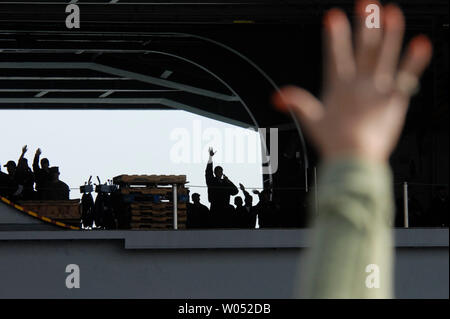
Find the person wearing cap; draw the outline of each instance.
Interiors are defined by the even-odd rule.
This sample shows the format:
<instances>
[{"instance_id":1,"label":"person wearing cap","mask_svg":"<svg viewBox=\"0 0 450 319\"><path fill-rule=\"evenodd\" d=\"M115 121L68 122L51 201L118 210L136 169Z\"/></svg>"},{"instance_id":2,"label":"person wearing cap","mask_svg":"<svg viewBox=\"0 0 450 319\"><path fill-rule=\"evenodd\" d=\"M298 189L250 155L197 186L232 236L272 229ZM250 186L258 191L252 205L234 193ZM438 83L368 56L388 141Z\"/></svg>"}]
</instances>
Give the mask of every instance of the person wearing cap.
<instances>
[{"instance_id":1,"label":"person wearing cap","mask_svg":"<svg viewBox=\"0 0 450 319\"><path fill-rule=\"evenodd\" d=\"M0 167L0 196L7 197L5 198L10 198L14 193L17 189L17 185L15 185L14 181L11 179L9 175L1 171L1 165Z\"/></svg>"},{"instance_id":2,"label":"person wearing cap","mask_svg":"<svg viewBox=\"0 0 450 319\"><path fill-rule=\"evenodd\" d=\"M69 192L70 190L67 184L60 180L59 179L59 167L49 167L49 173L50 179L47 187L44 192L46 200L69 200Z\"/></svg>"},{"instance_id":3,"label":"person wearing cap","mask_svg":"<svg viewBox=\"0 0 450 319\"><path fill-rule=\"evenodd\" d=\"M23 186L18 184L15 179L16 165L14 161L10 160L6 164L2 166L7 168L8 174L0 172L0 195L8 198L12 200L16 200L20 198L23 190Z\"/></svg>"},{"instance_id":4,"label":"person wearing cap","mask_svg":"<svg viewBox=\"0 0 450 319\"><path fill-rule=\"evenodd\" d=\"M32 168L33 166L33 171L35 175L35 178L37 194L38 199L45 199L45 188L48 186L50 179L49 160L46 158L42 158L40 162L40 167L39 164L39 158L41 154L41 150L39 147L36 151L34 158Z\"/></svg>"},{"instance_id":5,"label":"person wearing cap","mask_svg":"<svg viewBox=\"0 0 450 319\"><path fill-rule=\"evenodd\" d=\"M14 177L17 167L15 162L13 160L9 160L3 167L5 167L7 169L8 175L12 178Z\"/></svg>"},{"instance_id":6,"label":"person wearing cap","mask_svg":"<svg viewBox=\"0 0 450 319\"><path fill-rule=\"evenodd\" d=\"M0 196L8 197L7 192L8 194L8 186L9 178L7 174L1 171L1 166L0 168Z\"/></svg>"}]
</instances>

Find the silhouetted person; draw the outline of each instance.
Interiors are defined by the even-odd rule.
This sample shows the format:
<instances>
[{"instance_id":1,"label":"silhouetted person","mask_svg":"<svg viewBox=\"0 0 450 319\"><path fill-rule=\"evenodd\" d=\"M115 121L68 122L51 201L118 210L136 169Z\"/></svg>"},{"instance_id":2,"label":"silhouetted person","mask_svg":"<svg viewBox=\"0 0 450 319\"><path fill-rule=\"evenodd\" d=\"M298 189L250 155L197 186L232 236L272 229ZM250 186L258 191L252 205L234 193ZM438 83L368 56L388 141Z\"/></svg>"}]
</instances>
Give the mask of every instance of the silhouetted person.
<instances>
[{"instance_id":1,"label":"silhouetted person","mask_svg":"<svg viewBox=\"0 0 450 319\"><path fill-rule=\"evenodd\" d=\"M188 203L187 208L187 222L186 226L188 229L201 228L208 228L210 221L210 213L208 208L204 205L200 203L200 194L196 193L192 193L192 203Z\"/></svg>"},{"instance_id":2,"label":"silhouetted person","mask_svg":"<svg viewBox=\"0 0 450 319\"><path fill-rule=\"evenodd\" d=\"M7 174L2 172L0 168L0 196L7 197L9 196L9 178Z\"/></svg>"},{"instance_id":3,"label":"silhouetted person","mask_svg":"<svg viewBox=\"0 0 450 319\"><path fill-rule=\"evenodd\" d=\"M234 205L235 203L234 211L230 218L229 222L233 228L245 228L243 220L244 220L245 209L243 205L243 201L241 197L240 196L236 196L235 198L234 196Z\"/></svg>"},{"instance_id":4,"label":"silhouetted person","mask_svg":"<svg viewBox=\"0 0 450 319\"><path fill-rule=\"evenodd\" d=\"M34 185L34 175L31 169L28 165L28 161L24 156L27 151L27 145L22 147L22 152L17 163L17 167L14 173L14 179L18 184L23 186L23 190L21 195L21 199L27 200L31 200L35 198Z\"/></svg>"},{"instance_id":5,"label":"silhouetted person","mask_svg":"<svg viewBox=\"0 0 450 319\"><path fill-rule=\"evenodd\" d=\"M240 217L241 223L241 227L244 228L255 228L256 224L256 219L257 213L255 208L253 205L253 198L246 190L243 184L239 184L241 189L244 194L244 205L241 211L239 212L243 214Z\"/></svg>"},{"instance_id":6,"label":"silhouetted person","mask_svg":"<svg viewBox=\"0 0 450 319\"><path fill-rule=\"evenodd\" d=\"M46 158L41 159L39 167L39 158L41 154L41 150L39 147L36 151L33 162L33 171L35 175L36 188L37 194L37 199L45 199L45 188L48 186L50 179L49 160Z\"/></svg>"},{"instance_id":7,"label":"silhouetted person","mask_svg":"<svg viewBox=\"0 0 450 319\"><path fill-rule=\"evenodd\" d=\"M34 184L35 178L34 180L34 175L31 169L28 165L28 162L26 158L21 158L18 163L18 166L15 174L15 178L18 184L23 185L23 195L22 199L27 200L31 200L35 199Z\"/></svg>"},{"instance_id":8,"label":"silhouetted person","mask_svg":"<svg viewBox=\"0 0 450 319\"><path fill-rule=\"evenodd\" d=\"M213 175L213 165L212 158L215 153L211 147L209 150L209 160L205 172L206 183L208 187L208 200L211 204L210 212L213 221L211 226L222 227L229 227L229 217L233 212L233 208L230 204L230 196L238 194L238 189L223 173L222 167L218 166L215 166Z\"/></svg>"},{"instance_id":9,"label":"silhouetted person","mask_svg":"<svg viewBox=\"0 0 450 319\"><path fill-rule=\"evenodd\" d=\"M10 160L3 166L7 168L8 175L11 185L14 185L15 190L14 190L10 196L10 199L14 201L22 199L23 185L18 183L16 175L17 169L16 163L14 161Z\"/></svg>"},{"instance_id":10,"label":"silhouetted person","mask_svg":"<svg viewBox=\"0 0 450 319\"><path fill-rule=\"evenodd\" d=\"M10 159L4 166L7 170L8 174L10 178L14 179L14 178L16 171L17 167L15 162L11 160Z\"/></svg>"},{"instance_id":11,"label":"silhouetted person","mask_svg":"<svg viewBox=\"0 0 450 319\"><path fill-rule=\"evenodd\" d=\"M69 192L70 190L67 184L59 180L59 175L60 175L58 167L50 167L50 181L45 191L45 199L48 200L69 200Z\"/></svg>"},{"instance_id":12,"label":"silhouetted person","mask_svg":"<svg viewBox=\"0 0 450 319\"><path fill-rule=\"evenodd\" d=\"M260 228L276 227L278 226L277 219L277 213L278 209L274 202L270 200L270 190L265 189L261 192L257 191L258 190L252 191L259 196L259 203L255 207L258 217L259 224Z\"/></svg>"},{"instance_id":13,"label":"silhouetted person","mask_svg":"<svg viewBox=\"0 0 450 319\"><path fill-rule=\"evenodd\" d=\"M93 217L94 203L95 205L91 192L84 192L82 196L81 203L81 208L82 214L81 218L82 226L85 228L92 228L93 222Z\"/></svg>"},{"instance_id":14,"label":"silhouetted person","mask_svg":"<svg viewBox=\"0 0 450 319\"><path fill-rule=\"evenodd\" d=\"M7 174L1 171L1 167L0 170L0 195L9 199L12 199L13 194L17 191L18 187L17 183L15 183L13 179Z\"/></svg>"}]
</instances>

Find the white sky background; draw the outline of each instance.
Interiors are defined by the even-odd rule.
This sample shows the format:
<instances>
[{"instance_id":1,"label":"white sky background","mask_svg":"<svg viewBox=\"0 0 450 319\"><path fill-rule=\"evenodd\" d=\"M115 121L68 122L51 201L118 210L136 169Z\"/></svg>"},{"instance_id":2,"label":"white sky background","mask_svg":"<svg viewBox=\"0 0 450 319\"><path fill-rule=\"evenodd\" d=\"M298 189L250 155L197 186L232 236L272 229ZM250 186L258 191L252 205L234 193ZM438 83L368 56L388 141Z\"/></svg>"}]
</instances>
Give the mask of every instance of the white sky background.
<instances>
[{"instance_id":1,"label":"white sky background","mask_svg":"<svg viewBox=\"0 0 450 319\"><path fill-rule=\"evenodd\" d=\"M26 156L31 167L36 148L40 147L42 151L41 158L48 157L51 166L59 166L61 180L68 184L71 189L70 198L80 198L79 188L92 174L94 183L98 174L102 182L122 174L187 175L188 185L205 186L204 172L207 160L207 147L212 146L218 151L214 158L214 166L221 165L224 169L224 173L237 187L239 182L243 183L249 190L253 187L262 188L261 150L259 142L252 144L245 137L249 135L259 141L258 133L249 130L180 110L0 110L1 125L0 130L1 141L0 160L2 171L7 172L3 165L9 160L13 160L17 163L23 145L28 145ZM209 207L206 187L190 187L191 193L198 192L201 196L201 202ZM233 131L243 138L245 145L240 145L226 140L227 131ZM186 163L176 163L173 154L184 155L183 159ZM254 195L254 205L259 200ZM200 152L204 158L197 157ZM249 147L252 154L248 154ZM230 157L227 161L225 155Z\"/></svg>"}]
</instances>

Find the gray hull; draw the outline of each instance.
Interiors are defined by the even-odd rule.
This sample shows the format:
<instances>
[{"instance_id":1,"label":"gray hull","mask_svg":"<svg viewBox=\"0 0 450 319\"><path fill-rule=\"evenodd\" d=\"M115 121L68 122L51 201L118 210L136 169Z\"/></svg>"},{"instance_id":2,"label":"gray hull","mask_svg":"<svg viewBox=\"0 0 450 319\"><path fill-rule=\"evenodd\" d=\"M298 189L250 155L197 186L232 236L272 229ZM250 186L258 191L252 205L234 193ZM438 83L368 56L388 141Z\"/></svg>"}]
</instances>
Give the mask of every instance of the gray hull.
<instances>
[{"instance_id":1,"label":"gray hull","mask_svg":"<svg viewBox=\"0 0 450 319\"><path fill-rule=\"evenodd\" d=\"M296 290L299 286L301 270L307 248L310 229L239 230L118 231L78 231L64 230L38 221L0 203L0 298L297 298ZM449 280L448 229L396 229L395 298L449 298ZM67 289L66 284L66 267L70 264L77 264L80 270L80 288Z\"/></svg>"}]
</instances>

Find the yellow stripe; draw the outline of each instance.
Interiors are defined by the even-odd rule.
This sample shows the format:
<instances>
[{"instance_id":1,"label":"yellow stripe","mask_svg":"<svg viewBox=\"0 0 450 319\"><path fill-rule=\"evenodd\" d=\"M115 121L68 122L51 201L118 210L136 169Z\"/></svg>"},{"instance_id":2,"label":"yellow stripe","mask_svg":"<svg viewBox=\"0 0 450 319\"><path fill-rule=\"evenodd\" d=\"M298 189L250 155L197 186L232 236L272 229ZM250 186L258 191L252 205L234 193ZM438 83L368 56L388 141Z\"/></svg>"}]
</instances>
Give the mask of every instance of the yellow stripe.
<instances>
[{"instance_id":1,"label":"yellow stripe","mask_svg":"<svg viewBox=\"0 0 450 319\"><path fill-rule=\"evenodd\" d=\"M6 198L0 196L1 201L13 207L18 210L23 212L31 216L42 220L46 222L52 223L62 227L77 230L81 229L80 228L75 226L67 225L63 223L56 221L44 216L41 216L34 212L25 210L23 207L13 203L9 200Z\"/></svg>"}]
</instances>

